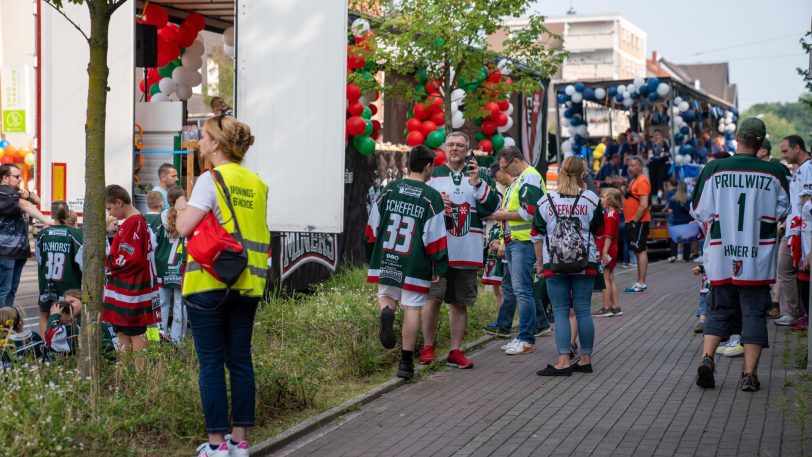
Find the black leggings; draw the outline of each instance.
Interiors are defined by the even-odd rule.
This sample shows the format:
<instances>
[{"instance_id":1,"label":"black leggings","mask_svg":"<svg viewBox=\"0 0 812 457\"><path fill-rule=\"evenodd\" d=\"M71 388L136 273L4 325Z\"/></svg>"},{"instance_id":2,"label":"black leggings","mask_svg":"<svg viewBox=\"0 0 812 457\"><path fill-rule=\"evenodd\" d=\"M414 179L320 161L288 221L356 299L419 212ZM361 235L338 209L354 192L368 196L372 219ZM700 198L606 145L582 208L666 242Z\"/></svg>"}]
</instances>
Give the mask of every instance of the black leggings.
<instances>
[{"instance_id":1,"label":"black leggings","mask_svg":"<svg viewBox=\"0 0 812 457\"><path fill-rule=\"evenodd\" d=\"M804 312L807 316L809 313L809 305L810 289L810 285L809 281L797 280L797 286L799 291L799 295L803 306Z\"/></svg>"},{"instance_id":2,"label":"black leggings","mask_svg":"<svg viewBox=\"0 0 812 457\"><path fill-rule=\"evenodd\" d=\"M691 242L687 243L682 243L683 249L683 259L686 261L690 260L691 250ZM670 246L670 255L673 257L677 257L678 253L678 244L672 240L669 240Z\"/></svg>"}]
</instances>

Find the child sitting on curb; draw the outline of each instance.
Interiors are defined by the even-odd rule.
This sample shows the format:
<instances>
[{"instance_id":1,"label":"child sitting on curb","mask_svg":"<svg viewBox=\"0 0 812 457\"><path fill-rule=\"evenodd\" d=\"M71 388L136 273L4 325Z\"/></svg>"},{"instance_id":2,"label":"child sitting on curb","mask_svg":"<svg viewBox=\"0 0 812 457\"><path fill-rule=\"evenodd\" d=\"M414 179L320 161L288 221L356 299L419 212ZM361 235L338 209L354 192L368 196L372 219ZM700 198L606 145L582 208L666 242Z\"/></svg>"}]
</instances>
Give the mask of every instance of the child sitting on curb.
<instances>
[{"instance_id":1,"label":"child sitting on curb","mask_svg":"<svg viewBox=\"0 0 812 457\"><path fill-rule=\"evenodd\" d=\"M55 302L51 309L50 315L48 319L48 329L45 335L45 342L48 348L55 352L70 355L74 354L78 346L78 338L80 333L82 304L81 299L82 292L76 288L65 292L65 300ZM118 348L118 339L110 323L101 322L101 347L104 354L114 356Z\"/></svg>"},{"instance_id":2,"label":"child sitting on curb","mask_svg":"<svg viewBox=\"0 0 812 457\"><path fill-rule=\"evenodd\" d=\"M34 360L47 359L47 350L40 335L24 327L24 320L21 311L16 307L1 307L0 312L0 369L11 368L15 362L27 359Z\"/></svg>"}]
</instances>

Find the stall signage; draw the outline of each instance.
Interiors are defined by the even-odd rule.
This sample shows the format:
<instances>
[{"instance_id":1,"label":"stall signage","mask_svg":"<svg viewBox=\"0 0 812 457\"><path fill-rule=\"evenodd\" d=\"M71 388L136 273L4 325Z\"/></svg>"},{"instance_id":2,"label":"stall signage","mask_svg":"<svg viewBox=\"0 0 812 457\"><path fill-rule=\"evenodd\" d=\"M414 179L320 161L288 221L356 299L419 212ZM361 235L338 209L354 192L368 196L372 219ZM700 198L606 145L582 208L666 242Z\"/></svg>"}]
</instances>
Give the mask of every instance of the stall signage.
<instances>
[{"instance_id":1,"label":"stall signage","mask_svg":"<svg viewBox=\"0 0 812 457\"><path fill-rule=\"evenodd\" d=\"M2 115L3 131L7 133L28 133L29 126L26 120L28 110L28 75L29 71L27 66L3 66L0 70L0 105L2 108Z\"/></svg>"},{"instance_id":2,"label":"stall signage","mask_svg":"<svg viewBox=\"0 0 812 457\"><path fill-rule=\"evenodd\" d=\"M536 165L539 161L542 151L543 138L542 137L542 123L546 120L542 108L543 98L545 94L543 89L526 96L522 108L522 127L524 130L521 135L523 140L522 149L524 153L526 161L531 164Z\"/></svg>"},{"instance_id":3,"label":"stall signage","mask_svg":"<svg viewBox=\"0 0 812 457\"><path fill-rule=\"evenodd\" d=\"M322 265L332 272L337 268L337 234L290 232L285 232L282 234L280 262L281 266L280 275L282 281L304 264L314 262Z\"/></svg>"}]
</instances>

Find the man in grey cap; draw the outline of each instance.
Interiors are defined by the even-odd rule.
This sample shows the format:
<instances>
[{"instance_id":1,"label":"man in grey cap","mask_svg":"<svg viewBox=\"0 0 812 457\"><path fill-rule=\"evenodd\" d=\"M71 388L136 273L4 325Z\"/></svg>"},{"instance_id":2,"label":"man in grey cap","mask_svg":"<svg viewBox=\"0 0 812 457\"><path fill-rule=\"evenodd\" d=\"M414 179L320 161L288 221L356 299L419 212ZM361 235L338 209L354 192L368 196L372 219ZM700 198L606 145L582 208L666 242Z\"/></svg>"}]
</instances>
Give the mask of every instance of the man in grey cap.
<instances>
[{"instance_id":1,"label":"man in grey cap","mask_svg":"<svg viewBox=\"0 0 812 457\"><path fill-rule=\"evenodd\" d=\"M766 127L760 119L750 118L742 122L736 135L737 145L736 155L725 159L714 160L704 168L695 187L691 207L693 216L708 227L705 243L704 267L712 287L707 297L708 311L704 330L702 363L698 366L696 385L705 388L713 388L715 365L713 357L721 340L729 338L741 320L741 342L744 346L744 365L739 387L744 391L753 392L761 388L756 373L762 348L768 347L766 312L771 302L770 285L775 282L778 247L777 224L789 211L788 185L786 175L779 165L759 160L756 156L766 136Z\"/></svg>"}]
</instances>

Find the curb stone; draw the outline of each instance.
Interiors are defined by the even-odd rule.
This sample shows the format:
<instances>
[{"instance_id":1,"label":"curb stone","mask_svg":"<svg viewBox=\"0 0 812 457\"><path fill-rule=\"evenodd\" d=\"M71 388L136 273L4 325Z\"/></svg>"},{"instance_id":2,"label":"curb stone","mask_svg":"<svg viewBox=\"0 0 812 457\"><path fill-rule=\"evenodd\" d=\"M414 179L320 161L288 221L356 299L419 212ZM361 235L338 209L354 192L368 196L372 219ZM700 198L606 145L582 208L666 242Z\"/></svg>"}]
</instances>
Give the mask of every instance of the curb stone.
<instances>
[{"instance_id":1,"label":"curb stone","mask_svg":"<svg viewBox=\"0 0 812 457\"><path fill-rule=\"evenodd\" d=\"M324 426L343 415L384 395L407 383L402 378L393 378L388 381L378 385L354 398L308 419L276 435L269 439L252 446L249 450L250 455L257 457L268 456L274 452ZM463 345L462 349L466 352L471 349L481 346L497 338L491 335L487 335ZM418 373L427 370L430 366L424 365L419 365L414 369ZM445 357L439 361L446 361Z\"/></svg>"}]
</instances>

